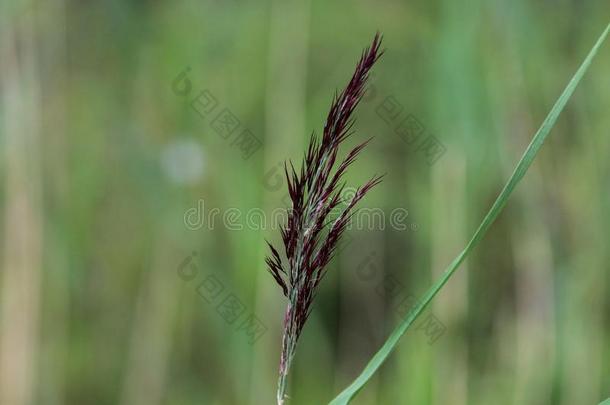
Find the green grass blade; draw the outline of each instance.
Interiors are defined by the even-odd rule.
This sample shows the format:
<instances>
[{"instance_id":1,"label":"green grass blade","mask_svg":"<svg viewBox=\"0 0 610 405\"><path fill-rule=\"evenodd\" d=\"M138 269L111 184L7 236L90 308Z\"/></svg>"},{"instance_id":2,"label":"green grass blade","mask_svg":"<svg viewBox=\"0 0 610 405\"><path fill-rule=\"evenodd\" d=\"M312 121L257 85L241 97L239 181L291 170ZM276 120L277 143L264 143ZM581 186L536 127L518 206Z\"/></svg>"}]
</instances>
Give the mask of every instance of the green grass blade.
<instances>
[{"instance_id":1,"label":"green grass blade","mask_svg":"<svg viewBox=\"0 0 610 405\"><path fill-rule=\"evenodd\" d=\"M610 23L606 28L569 83L534 136L517 165L509 180L495 201L465 248L449 265L439 280L428 290L424 296L395 329L380 349L372 358L358 377L328 405L344 405L349 403L357 393L369 380L388 357L402 336L452 275L471 251L480 241L504 207L509 197L530 166L560 114L591 62L610 30Z\"/></svg>"},{"instance_id":2,"label":"green grass blade","mask_svg":"<svg viewBox=\"0 0 610 405\"><path fill-rule=\"evenodd\" d=\"M610 405L610 398L607 399L599 404L600 405Z\"/></svg>"}]
</instances>

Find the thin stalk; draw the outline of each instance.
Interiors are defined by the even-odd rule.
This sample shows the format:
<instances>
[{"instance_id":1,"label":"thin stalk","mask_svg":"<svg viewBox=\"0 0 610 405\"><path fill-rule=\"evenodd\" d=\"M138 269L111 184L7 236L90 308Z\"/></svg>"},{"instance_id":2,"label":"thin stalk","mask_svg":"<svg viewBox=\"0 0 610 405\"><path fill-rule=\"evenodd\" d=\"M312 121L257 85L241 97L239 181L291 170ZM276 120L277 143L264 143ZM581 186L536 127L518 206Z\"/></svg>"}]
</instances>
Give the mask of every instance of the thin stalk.
<instances>
[{"instance_id":1,"label":"thin stalk","mask_svg":"<svg viewBox=\"0 0 610 405\"><path fill-rule=\"evenodd\" d=\"M282 338L282 347L279 370L277 396L277 401L278 405L283 405L286 397L287 383L287 377L289 372L296 347L296 341L291 330L289 330L290 325L294 325L295 320L294 317L294 312L291 305L288 304L285 315L285 329Z\"/></svg>"},{"instance_id":2,"label":"thin stalk","mask_svg":"<svg viewBox=\"0 0 610 405\"><path fill-rule=\"evenodd\" d=\"M610 23L606 28L597 41L545 119L528 146L507 183L493 204L467 245L445 270L440 279L436 281L414 308L402 321L391 334L379 351L375 354L359 376L328 405L344 405L349 403L363 386L368 382L394 349L402 336L434 297L445 284L472 250L480 241L505 206L510 195L529 168L561 112L574 91L577 85L590 65L594 57L610 31Z\"/></svg>"}]
</instances>

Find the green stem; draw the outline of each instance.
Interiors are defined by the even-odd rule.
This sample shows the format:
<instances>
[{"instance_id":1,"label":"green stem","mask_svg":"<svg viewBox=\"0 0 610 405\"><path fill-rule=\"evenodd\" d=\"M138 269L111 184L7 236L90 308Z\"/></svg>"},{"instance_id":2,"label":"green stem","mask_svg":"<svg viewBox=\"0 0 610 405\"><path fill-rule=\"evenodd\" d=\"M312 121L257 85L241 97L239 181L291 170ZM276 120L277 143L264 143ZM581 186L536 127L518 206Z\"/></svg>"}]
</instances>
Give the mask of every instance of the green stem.
<instances>
[{"instance_id":1,"label":"green stem","mask_svg":"<svg viewBox=\"0 0 610 405\"><path fill-rule=\"evenodd\" d=\"M441 277L426 293L423 298L391 334L384 344L372 358L358 377L348 387L329 403L329 405L343 405L348 404L368 381L383 363L394 349L398 341L438 292L446 283L471 251L480 241L502 210L516 186L526 173L562 110L573 93L578 83L588 68L593 58L610 30L609 24L589 53L563 92L534 136L517 165L509 180L495 201L465 248L451 263L444 272Z\"/></svg>"}]
</instances>

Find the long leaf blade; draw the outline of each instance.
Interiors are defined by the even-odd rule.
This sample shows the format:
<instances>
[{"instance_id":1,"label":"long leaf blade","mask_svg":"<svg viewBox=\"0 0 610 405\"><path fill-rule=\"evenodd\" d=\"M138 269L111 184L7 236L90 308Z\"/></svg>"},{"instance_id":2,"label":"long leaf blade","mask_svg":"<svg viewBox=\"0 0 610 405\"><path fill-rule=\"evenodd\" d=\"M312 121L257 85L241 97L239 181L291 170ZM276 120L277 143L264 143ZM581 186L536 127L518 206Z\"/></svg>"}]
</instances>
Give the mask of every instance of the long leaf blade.
<instances>
[{"instance_id":1,"label":"long leaf blade","mask_svg":"<svg viewBox=\"0 0 610 405\"><path fill-rule=\"evenodd\" d=\"M418 303L393 331L380 349L372 358L358 377L328 405L343 405L348 404L369 380L388 357L395 347L402 336L434 297L445 284L475 246L478 244L504 207L510 195L529 168L561 112L572 95L577 85L590 65L594 57L610 31L610 23L608 25L595 44L556 102L529 144L507 183L504 187L463 251L453 260L444 272L440 279L435 282Z\"/></svg>"}]
</instances>

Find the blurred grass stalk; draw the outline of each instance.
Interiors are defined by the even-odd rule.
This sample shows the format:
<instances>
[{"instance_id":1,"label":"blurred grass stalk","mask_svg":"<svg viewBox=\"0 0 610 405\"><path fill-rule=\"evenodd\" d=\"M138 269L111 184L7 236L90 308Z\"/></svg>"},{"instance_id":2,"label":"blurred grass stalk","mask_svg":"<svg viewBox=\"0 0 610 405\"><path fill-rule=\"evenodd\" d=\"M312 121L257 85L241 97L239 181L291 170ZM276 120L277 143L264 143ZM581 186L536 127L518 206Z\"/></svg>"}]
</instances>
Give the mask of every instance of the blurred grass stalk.
<instances>
[{"instance_id":1,"label":"blurred grass stalk","mask_svg":"<svg viewBox=\"0 0 610 405\"><path fill-rule=\"evenodd\" d=\"M40 152L41 135L40 124L40 78L37 70L38 40L34 16L30 12L13 21L10 12L4 12L0 18L0 75L2 130L4 136L6 167L6 197L4 229L4 259L1 284L0 325L0 404L25 405L33 402L35 389L40 308L39 303L40 297L43 236L43 223L41 203L42 187L41 183Z\"/></svg>"},{"instance_id":2,"label":"blurred grass stalk","mask_svg":"<svg viewBox=\"0 0 610 405\"><path fill-rule=\"evenodd\" d=\"M469 242L462 252L453 260L441 277L428 291L415 307L398 326L392 333L381 348L373 357L359 376L355 379L353 383L331 401L329 405L341 405L348 404L370 379L385 361L396 346L402 336L459 267L468 255L480 241L503 209L512 193L519 182L525 175L565 106L572 95L576 87L589 67L594 57L610 31L609 23L551 110L534 136L517 165L512 175L477 229Z\"/></svg>"}]
</instances>

